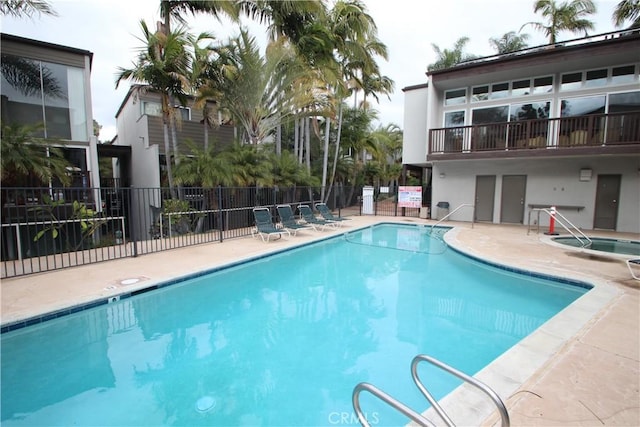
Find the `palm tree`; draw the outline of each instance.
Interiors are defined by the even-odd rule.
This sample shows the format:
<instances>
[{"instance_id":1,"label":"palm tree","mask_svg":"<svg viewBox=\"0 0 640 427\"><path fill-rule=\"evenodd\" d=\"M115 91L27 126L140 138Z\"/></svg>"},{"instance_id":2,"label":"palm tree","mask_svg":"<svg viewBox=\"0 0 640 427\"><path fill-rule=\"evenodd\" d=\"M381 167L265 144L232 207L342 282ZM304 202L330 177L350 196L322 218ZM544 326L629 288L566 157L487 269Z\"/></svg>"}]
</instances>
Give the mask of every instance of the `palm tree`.
<instances>
[{"instance_id":1,"label":"palm tree","mask_svg":"<svg viewBox=\"0 0 640 427\"><path fill-rule=\"evenodd\" d=\"M440 47L432 43L432 47L437 55L437 60L428 66L428 71L433 71L440 70L452 67L462 62L473 59L477 56L469 54L463 52L465 46L469 41L469 37L460 37L455 43L452 50L446 49L442 50Z\"/></svg>"},{"instance_id":2,"label":"palm tree","mask_svg":"<svg viewBox=\"0 0 640 427\"><path fill-rule=\"evenodd\" d=\"M52 146L52 141L33 136L43 131L43 125L23 125L15 123L7 124L3 123L0 141L0 180L6 183L7 179L15 180L17 178L33 175L43 184L49 184L52 179L56 178L65 186L70 184L71 180L67 168L71 164L65 159L61 148Z\"/></svg>"},{"instance_id":3,"label":"palm tree","mask_svg":"<svg viewBox=\"0 0 640 427\"><path fill-rule=\"evenodd\" d=\"M546 19L546 22L530 22L526 23L521 27L520 32L526 25L531 25L538 30L544 33L549 39L549 44L555 44L561 31L567 31L575 33L584 31L586 37L588 35L587 31L595 28L594 23L585 17L596 13L596 7L592 0L568 0L558 5L555 0L537 0L534 4L534 13L541 12L542 16Z\"/></svg>"},{"instance_id":4,"label":"palm tree","mask_svg":"<svg viewBox=\"0 0 640 427\"><path fill-rule=\"evenodd\" d=\"M623 0L618 3L615 9L613 15L613 21L616 27L622 27L626 21L631 21L631 24L629 28L640 28L640 0Z\"/></svg>"},{"instance_id":5,"label":"palm tree","mask_svg":"<svg viewBox=\"0 0 640 427\"><path fill-rule=\"evenodd\" d=\"M51 7L50 3L44 0L3 0L0 4L0 14L6 16L8 15L16 17L21 17L25 16L32 19L35 14L41 15L58 16L57 12Z\"/></svg>"},{"instance_id":6,"label":"palm tree","mask_svg":"<svg viewBox=\"0 0 640 427\"><path fill-rule=\"evenodd\" d=\"M220 90L220 107L229 111L234 121L241 125L244 131L244 141L250 144L261 144L279 126L280 122L304 109L313 110L322 109L326 98L322 88L314 87L314 80L309 78L312 73L299 61L291 47L283 40L271 42L267 48L263 58L255 39L243 29L240 35L231 41L230 50L230 63L226 66Z\"/></svg>"},{"instance_id":7,"label":"palm tree","mask_svg":"<svg viewBox=\"0 0 640 427\"><path fill-rule=\"evenodd\" d=\"M529 34L518 34L514 31L506 32L501 38L490 38L489 41L492 47L495 49L498 54L504 54L517 51L524 49L528 47L527 42L528 37L529 39Z\"/></svg>"},{"instance_id":8,"label":"palm tree","mask_svg":"<svg viewBox=\"0 0 640 427\"><path fill-rule=\"evenodd\" d=\"M185 98L185 91L188 87L189 83L186 77L189 66L189 56L185 48L189 41L187 34L182 29L166 34L159 31L151 32L142 19L140 23L144 38L140 40L145 44L141 49L133 68L127 69L119 67L116 82L116 89L122 80L128 80L145 84L160 94L162 110L165 157L169 186L173 196L175 198L170 145L169 147L169 131L174 119L175 110L171 101L171 95Z\"/></svg>"}]
</instances>

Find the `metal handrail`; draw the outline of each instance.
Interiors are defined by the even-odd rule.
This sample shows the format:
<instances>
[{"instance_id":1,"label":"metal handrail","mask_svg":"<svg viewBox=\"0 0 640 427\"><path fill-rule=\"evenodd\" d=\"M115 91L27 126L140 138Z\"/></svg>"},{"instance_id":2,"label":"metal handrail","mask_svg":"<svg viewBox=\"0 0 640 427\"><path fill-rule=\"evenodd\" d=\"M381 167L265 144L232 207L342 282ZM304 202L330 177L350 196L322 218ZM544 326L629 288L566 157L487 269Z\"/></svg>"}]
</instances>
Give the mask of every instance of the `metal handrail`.
<instances>
[{"instance_id":1,"label":"metal handrail","mask_svg":"<svg viewBox=\"0 0 640 427\"><path fill-rule=\"evenodd\" d=\"M437 367L442 369L448 372L479 389L491 398L496 405L501 417L502 427L510 427L510 419L505 405L498 395L490 387L476 379L434 358L427 355L416 355L412 361L411 366L411 371L413 379L416 385L433 407L436 412L449 427L454 427L455 425L442 408L424 386L419 377L417 371L417 365L422 361L426 361Z\"/></svg>"},{"instance_id":2,"label":"metal handrail","mask_svg":"<svg viewBox=\"0 0 640 427\"><path fill-rule=\"evenodd\" d=\"M589 248L592 244L592 240L588 236L572 223L556 209L551 210L546 208L536 208L529 211L528 224L528 229L527 233L528 235L531 227L531 213L535 211L538 213L537 224L537 233L539 233L540 223L540 212L544 212L555 219L555 221L567 231L573 237L580 243L582 248ZM577 232L577 234L573 232L571 228Z\"/></svg>"},{"instance_id":3,"label":"metal handrail","mask_svg":"<svg viewBox=\"0 0 640 427\"><path fill-rule=\"evenodd\" d=\"M495 391L485 384L478 380L428 355L421 354L414 357L411 364L411 373L414 382L421 392L429 402L437 413L448 427L455 427L455 425L436 400L426 388L420 379L417 372L417 365L422 361L426 361L439 368L444 370L477 388L489 396L496 405L501 417L502 427L510 427L510 419L505 405ZM404 404L373 385L365 382L356 385L352 394L352 403L355 411L362 426L367 427L371 427L360 407L359 396L362 391L367 391L422 426L434 426L436 425L424 416L416 412Z\"/></svg>"},{"instance_id":4,"label":"metal handrail","mask_svg":"<svg viewBox=\"0 0 640 427\"><path fill-rule=\"evenodd\" d=\"M444 221L452 215L457 211L464 207L474 207L474 205L472 204L461 204L452 211L439 220L435 223L431 225L431 228L430 232L433 232L433 228L439 224ZM472 219L471 223L473 228L475 220L475 215L472 215Z\"/></svg>"},{"instance_id":5,"label":"metal handrail","mask_svg":"<svg viewBox=\"0 0 640 427\"><path fill-rule=\"evenodd\" d=\"M363 382L356 385L352 394L352 404L360 422L363 427L370 427L369 423L361 409L359 399L360 391L366 391L377 397L421 426L435 427L435 425L426 418L413 410L401 402L386 393L373 385L365 382Z\"/></svg>"}]
</instances>

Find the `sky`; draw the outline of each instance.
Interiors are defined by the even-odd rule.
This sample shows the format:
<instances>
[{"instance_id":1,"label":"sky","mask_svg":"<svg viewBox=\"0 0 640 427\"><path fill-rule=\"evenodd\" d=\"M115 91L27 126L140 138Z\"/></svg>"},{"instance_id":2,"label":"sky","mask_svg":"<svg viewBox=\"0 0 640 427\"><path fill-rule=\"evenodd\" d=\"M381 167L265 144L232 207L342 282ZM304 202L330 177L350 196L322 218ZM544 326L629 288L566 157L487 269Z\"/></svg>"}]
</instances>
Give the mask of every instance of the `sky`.
<instances>
[{"instance_id":1,"label":"sky","mask_svg":"<svg viewBox=\"0 0 640 427\"><path fill-rule=\"evenodd\" d=\"M498 38L510 31L518 31L524 23L544 20L533 12L533 0L362 0L378 27L378 37L388 48L388 61L379 60L381 73L395 81L395 89L389 98L381 95L379 104L372 104L378 112L379 125L392 123L403 127L404 99L402 89L409 86L425 83L427 66L437 60L432 44L449 50L459 38L465 36L470 39L464 51L481 57L495 54L489 42L489 38ZM140 20L144 19L151 29L159 18L159 0L48 0L59 16L35 16L31 19L25 18L0 17L0 30L5 33L89 51L93 53L91 78L93 117L102 126L99 141L109 141L116 135L115 115L129 87L129 82L123 82L116 90L115 79L118 67L132 68L138 48L142 46ZM226 21L220 22L211 17L201 15L187 18L191 33L209 32L222 42L238 34L238 25ZM598 12L591 18L595 24L595 34L615 31L611 17L618 0L595 0ZM259 41L266 38L266 28L244 17L241 22ZM529 25L521 32L529 34L529 46L545 44L546 38ZM559 40L566 40L582 36L566 32L560 35Z\"/></svg>"}]
</instances>

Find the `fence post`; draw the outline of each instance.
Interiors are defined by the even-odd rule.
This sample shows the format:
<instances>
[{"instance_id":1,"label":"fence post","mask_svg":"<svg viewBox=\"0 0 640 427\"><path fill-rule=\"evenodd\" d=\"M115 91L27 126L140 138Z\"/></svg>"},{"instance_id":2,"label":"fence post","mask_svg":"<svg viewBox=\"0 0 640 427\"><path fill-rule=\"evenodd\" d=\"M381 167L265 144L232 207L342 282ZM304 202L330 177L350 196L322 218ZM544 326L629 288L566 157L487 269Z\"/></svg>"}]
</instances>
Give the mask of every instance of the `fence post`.
<instances>
[{"instance_id":1,"label":"fence post","mask_svg":"<svg viewBox=\"0 0 640 427\"><path fill-rule=\"evenodd\" d=\"M219 242L222 243L223 241L223 228L222 202L222 187L219 183L218 188L218 214L219 236Z\"/></svg>"},{"instance_id":2,"label":"fence post","mask_svg":"<svg viewBox=\"0 0 640 427\"><path fill-rule=\"evenodd\" d=\"M133 187L126 188L127 198L127 202L128 230L123 230L124 235L126 236L126 231L130 232L129 233L130 241L133 247L132 252L132 257L138 257L137 248L137 240L135 236L137 233L132 233L132 193Z\"/></svg>"}]
</instances>

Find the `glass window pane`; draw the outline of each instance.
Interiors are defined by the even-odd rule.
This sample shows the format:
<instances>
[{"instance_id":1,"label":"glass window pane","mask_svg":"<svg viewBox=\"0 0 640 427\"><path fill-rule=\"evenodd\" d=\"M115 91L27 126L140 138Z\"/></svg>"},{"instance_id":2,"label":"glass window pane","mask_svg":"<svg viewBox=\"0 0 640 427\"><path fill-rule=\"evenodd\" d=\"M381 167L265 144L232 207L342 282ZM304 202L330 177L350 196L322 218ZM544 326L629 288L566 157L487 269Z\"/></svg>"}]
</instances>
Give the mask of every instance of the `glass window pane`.
<instances>
[{"instance_id":1,"label":"glass window pane","mask_svg":"<svg viewBox=\"0 0 640 427\"><path fill-rule=\"evenodd\" d=\"M455 105L462 104L466 103L466 88L462 89L447 91L445 93L445 105Z\"/></svg>"},{"instance_id":2,"label":"glass window pane","mask_svg":"<svg viewBox=\"0 0 640 427\"><path fill-rule=\"evenodd\" d=\"M483 86L479 86L472 89L472 96L471 100L472 102L483 101L488 99L489 88L488 84Z\"/></svg>"},{"instance_id":3,"label":"glass window pane","mask_svg":"<svg viewBox=\"0 0 640 427\"><path fill-rule=\"evenodd\" d=\"M553 91L553 76L546 76L548 77L534 78L534 86L533 93L537 94L542 93L549 93Z\"/></svg>"},{"instance_id":4,"label":"glass window pane","mask_svg":"<svg viewBox=\"0 0 640 427\"><path fill-rule=\"evenodd\" d=\"M1 58L1 70L2 78L0 86L1 102L0 110L4 124L13 123L33 125L44 124L42 88L46 91L56 91L56 86L49 80L43 86L41 81L40 62L24 58L3 54ZM44 131L34 136L44 137Z\"/></svg>"},{"instance_id":5,"label":"glass window pane","mask_svg":"<svg viewBox=\"0 0 640 427\"><path fill-rule=\"evenodd\" d=\"M528 95L530 92L530 80L528 79L526 80L514 81L513 83L512 92L512 96L521 96Z\"/></svg>"},{"instance_id":6,"label":"glass window pane","mask_svg":"<svg viewBox=\"0 0 640 427\"><path fill-rule=\"evenodd\" d=\"M45 91L44 97L46 134L47 138L58 138L71 140L71 130L69 100L69 92L66 66L57 64L42 62L42 79L43 83L47 81L57 89L50 91Z\"/></svg>"},{"instance_id":7,"label":"glass window pane","mask_svg":"<svg viewBox=\"0 0 640 427\"><path fill-rule=\"evenodd\" d=\"M498 107L482 108L473 110L472 117L472 124L484 124L493 123L508 122L508 114L509 106L500 106Z\"/></svg>"},{"instance_id":8,"label":"glass window pane","mask_svg":"<svg viewBox=\"0 0 640 427\"><path fill-rule=\"evenodd\" d=\"M455 111L453 112L449 112L445 113L445 120L444 127L453 127L464 126L465 111Z\"/></svg>"},{"instance_id":9,"label":"glass window pane","mask_svg":"<svg viewBox=\"0 0 640 427\"><path fill-rule=\"evenodd\" d=\"M586 72L586 76L585 87L591 87L602 86L606 84L608 73L608 69L603 69L599 70L594 70Z\"/></svg>"},{"instance_id":10,"label":"glass window pane","mask_svg":"<svg viewBox=\"0 0 640 427\"><path fill-rule=\"evenodd\" d=\"M570 117L584 115L605 113L605 95L599 96L580 98L565 99L561 101L561 117Z\"/></svg>"},{"instance_id":11,"label":"glass window pane","mask_svg":"<svg viewBox=\"0 0 640 427\"><path fill-rule=\"evenodd\" d=\"M618 113L634 111L640 111L640 91L636 92L632 92L612 94L609 95L609 102L608 113Z\"/></svg>"},{"instance_id":12,"label":"glass window pane","mask_svg":"<svg viewBox=\"0 0 640 427\"><path fill-rule=\"evenodd\" d=\"M568 90L577 89L581 87L582 73L574 73L566 74L562 75L561 86L561 90Z\"/></svg>"},{"instance_id":13,"label":"glass window pane","mask_svg":"<svg viewBox=\"0 0 640 427\"><path fill-rule=\"evenodd\" d=\"M69 110L71 126L71 139L75 141L88 141L87 128L87 121L85 103L84 73L82 69L73 67L67 67L68 88Z\"/></svg>"},{"instance_id":14,"label":"glass window pane","mask_svg":"<svg viewBox=\"0 0 640 427\"><path fill-rule=\"evenodd\" d=\"M533 102L535 103L517 104L511 105L510 121L516 121L540 119L545 119L549 118L550 102Z\"/></svg>"},{"instance_id":15,"label":"glass window pane","mask_svg":"<svg viewBox=\"0 0 640 427\"><path fill-rule=\"evenodd\" d=\"M162 116L162 110L161 105L160 103L152 102L145 101L144 103L143 101L143 112L141 113L153 116Z\"/></svg>"},{"instance_id":16,"label":"glass window pane","mask_svg":"<svg viewBox=\"0 0 640 427\"><path fill-rule=\"evenodd\" d=\"M613 84L632 83L635 79L635 66L632 65L630 66L617 67L612 69L612 74L611 83Z\"/></svg>"},{"instance_id":17,"label":"glass window pane","mask_svg":"<svg viewBox=\"0 0 640 427\"><path fill-rule=\"evenodd\" d=\"M497 84L493 84L492 86L492 90L490 95L490 99L496 99L503 98L508 96L509 88L509 83L499 83Z\"/></svg>"}]
</instances>

